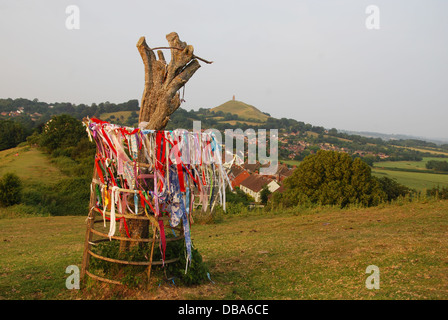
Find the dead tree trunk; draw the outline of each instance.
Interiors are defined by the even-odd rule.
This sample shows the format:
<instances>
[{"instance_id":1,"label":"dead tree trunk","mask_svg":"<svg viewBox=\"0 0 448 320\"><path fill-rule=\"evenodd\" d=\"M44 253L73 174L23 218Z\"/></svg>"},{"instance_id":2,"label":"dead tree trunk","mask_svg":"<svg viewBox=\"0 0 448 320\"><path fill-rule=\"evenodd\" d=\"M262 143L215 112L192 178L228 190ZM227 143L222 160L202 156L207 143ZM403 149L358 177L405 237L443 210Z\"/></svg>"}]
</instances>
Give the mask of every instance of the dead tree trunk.
<instances>
[{"instance_id":1,"label":"dead tree trunk","mask_svg":"<svg viewBox=\"0 0 448 320\"><path fill-rule=\"evenodd\" d=\"M145 129L158 130L163 130L167 124L172 113L179 108L181 103L179 91L200 67L198 59L207 63L212 63L193 55L193 47L180 40L178 34L173 32L165 36L170 47L151 49L146 42L145 37L141 37L136 45L143 61L145 73L145 84L140 106L139 123L146 122ZM128 226L132 237L142 238L148 235L149 226L148 221L135 220ZM171 51L171 62L167 63L161 50L157 50L158 60L153 50L169 48ZM130 243L126 241L122 241L121 249ZM139 154L139 162L144 162L145 158Z\"/></svg>"},{"instance_id":2,"label":"dead tree trunk","mask_svg":"<svg viewBox=\"0 0 448 320\"><path fill-rule=\"evenodd\" d=\"M148 122L145 129L159 130L164 129L168 121L170 116L180 105L179 91L200 67L200 65L193 53L193 46L189 45L181 41L177 33L173 32L166 36L171 50L171 62L167 64L162 51L158 49L157 53L159 59L157 60L153 50L148 47L144 37L140 38L137 44L137 47L143 61L145 69L145 85L141 103L139 118L139 122Z\"/></svg>"}]
</instances>

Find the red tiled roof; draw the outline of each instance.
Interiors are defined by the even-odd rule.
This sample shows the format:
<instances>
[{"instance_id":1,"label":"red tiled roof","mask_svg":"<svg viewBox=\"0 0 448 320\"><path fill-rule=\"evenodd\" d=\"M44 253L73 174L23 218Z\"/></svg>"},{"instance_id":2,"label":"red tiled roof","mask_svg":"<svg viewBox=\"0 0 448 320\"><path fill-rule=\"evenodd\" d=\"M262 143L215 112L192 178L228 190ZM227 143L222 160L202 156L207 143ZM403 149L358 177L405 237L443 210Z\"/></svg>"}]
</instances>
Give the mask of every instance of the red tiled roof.
<instances>
[{"instance_id":1,"label":"red tiled roof","mask_svg":"<svg viewBox=\"0 0 448 320\"><path fill-rule=\"evenodd\" d=\"M235 178L244 171L246 170L240 166L236 165L232 165L230 173L230 175L234 177Z\"/></svg>"},{"instance_id":2,"label":"red tiled roof","mask_svg":"<svg viewBox=\"0 0 448 320\"><path fill-rule=\"evenodd\" d=\"M253 172L254 172L260 168L261 164L257 161L255 164L252 164L246 163L243 164L240 166L247 170Z\"/></svg>"},{"instance_id":3,"label":"red tiled roof","mask_svg":"<svg viewBox=\"0 0 448 320\"><path fill-rule=\"evenodd\" d=\"M239 187L241 183L245 180L250 177L250 174L246 171L244 170L234 178L231 183L233 188L238 187Z\"/></svg>"},{"instance_id":4,"label":"red tiled roof","mask_svg":"<svg viewBox=\"0 0 448 320\"><path fill-rule=\"evenodd\" d=\"M255 174L254 174L249 177L243 181L242 181L240 185L245 187L255 192L258 192L262 190L264 186L271 182L272 180L261 175Z\"/></svg>"},{"instance_id":5,"label":"red tiled roof","mask_svg":"<svg viewBox=\"0 0 448 320\"><path fill-rule=\"evenodd\" d=\"M277 174L281 176L285 176L288 177L292 174L294 170L290 169L285 165L284 164L280 164L278 167Z\"/></svg>"}]
</instances>

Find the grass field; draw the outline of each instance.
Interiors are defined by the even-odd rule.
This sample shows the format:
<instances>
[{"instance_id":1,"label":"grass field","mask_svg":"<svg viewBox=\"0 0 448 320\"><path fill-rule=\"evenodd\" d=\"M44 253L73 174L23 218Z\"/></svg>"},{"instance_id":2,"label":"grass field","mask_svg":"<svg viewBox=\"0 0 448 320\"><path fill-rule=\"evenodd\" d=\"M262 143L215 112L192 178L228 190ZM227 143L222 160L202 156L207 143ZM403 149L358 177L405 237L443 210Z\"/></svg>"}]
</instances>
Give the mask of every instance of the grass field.
<instances>
[{"instance_id":1,"label":"grass field","mask_svg":"<svg viewBox=\"0 0 448 320\"><path fill-rule=\"evenodd\" d=\"M41 195L43 191L53 187L63 179L68 177L61 172L55 164L51 162L49 156L45 154L37 148L24 146L6 150L0 151L0 177L9 172L17 174L21 180L23 188L24 197L31 194L35 196ZM37 215L42 215L49 214L41 206L37 208L33 206L25 204L26 200L21 203L10 207L4 207L0 206L0 219L7 217Z\"/></svg>"},{"instance_id":2,"label":"grass field","mask_svg":"<svg viewBox=\"0 0 448 320\"><path fill-rule=\"evenodd\" d=\"M414 172L398 171L394 171L385 169L373 168L371 173L375 176L380 177L385 176L396 179L400 183L411 188L421 191L435 187L439 186L444 187L442 186L448 187L448 175L441 174L423 173Z\"/></svg>"},{"instance_id":3,"label":"grass field","mask_svg":"<svg viewBox=\"0 0 448 320\"><path fill-rule=\"evenodd\" d=\"M131 115L132 111L116 111L118 112L107 113L103 113L100 115L100 119L102 120L106 120L107 119L111 116L115 116L115 119L120 119L120 122L125 123L129 117Z\"/></svg>"},{"instance_id":4,"label":"grass field","mask_svg":"<svg viewBox=\"0 0 448 320\"><path fill-rule=\"evenodd\" d=\"M280 160L279 162L283 164L289 165L292 166L300 166L298 165L302 162L301 161L295 160Z\"/></svg>"},{"instance_id":5,"label":"grass field","mask_svg":"<svg viewBox=\"0 0 448 320\"><path fill-rule=\"evenodd\" d=\"M422 161L384 161L375 163L375 167L382 168L398 168L403 169L418 170L429 171L426 167L426 163L431 160L442 161L446 160L442 158L432 157L424 157Z\"/></svg>"},{"instance_id":6,"label":"grass field","mask_svg":"<svg viewBox=\"0 0 448 320\"><path fill-rule=\"evenodd\" d=\"M26 214L15 217L14 212L3 213L7 208L0 208L0 299L234 299L448 299L448 201L432 201L398 204L366 209L352 209L342 210L329 208L307 209L302 211L226 216L220 224L192 225L193 244L198 248L210 270L211 278L214 282L188 288L162 284L149 291L119 290L115 287L101 286L99 291L84 288L78 292L65 289L66 267L70 265L80 266L85 232L85 216L31 217ZM32 188L40 183L51 184L65 177L38 149L23 147L0 152L0 175L15 171L23 180L25 187ZM396 171L374 168L374 175L395 177L402 183L418 189L431 187L439 179L440 185L448 185L448 175ZM373 264L381 269L381 286L379 290L367 290L364 283L367 277L364 269ZM424 166L423 162L410 165L416 168ZM407 163L393 164L407 168Z\"/></svg>"},{"instance_id":7,"label":"grass field","mask_svg":"<svg viewBox=\"0 0 448 320\"><path fill-rule=\"evenodd\" d=\"M80 255L83 243L83 222L86 217L35 217L31 218L0 219L0 246L1 250L0 275L0 299L64 299L69 298L71 293L65 287L65 270L67 266L80 263Z\"/></svg>"},{"instance_id":8,"label":"grass field","mask_svg":"<svg viewBox=\"0 0 448 320\"><path fill-rule=\"evenodd\" d=\"M439 154L443 155L448 156L448 152L446 152L431 148L420 148L410 147L398 146L394 146L398 148L403 148L411 150L423 152L427 152L431 154Z\"/></svg>"},{"instance_id":9,"label":"grass field","mask_svg":"<svg viewBox=\"0 0 448 320\"><path fill-rule=\"evenodd\" d=\"M163 284L148 291L119 290L115 287L102 287L99 293L88 288L73 292L65 289L65 268L70 265L80 265L85 227L85 217L48 217L0 219L0 249L2 253L0 267L0 299L77 299L81 298L150 299L422 299L448 299L448 201L431 201L426 203L399 204L375 208L340 210L328 208L314 209L297 213L265 214L227 217L219 224L192 226L193 243L198 248L209 268L212 282L190 288L174 287ZM377 265L380 270L380 290L370 290L365 287L367 275L365 271L368 265Z\"/></svg>"},{"instance_id":10,"label":"grass field","mask_svg":"<svg viewBox=\"0 0 448 320\"><path fill-rule=\"evenodd\" d=\"M431 160L441 160L441 158L431 157L424 157L422 161L392 161L376 162L372 171L373 174L378 177L386 176L390 178L395 178L398 182L416 190L423 191L423 190L438 186L443 187L443 186L448 187L448 175L431 173L431 170L426 169L426 163ZM411 170L409 171L394 171L395 168L402 170ZM420 171L422 172L415 172Z\"/></svg>"},{"instance_id":11,"label":"grass field","mask_svg":"<svg viewBox=\"0 0 448 320\"><path fill-rule=\"evenodd\" d=\"M55 183L65 176L54 166L51 164L49 158L36 148L24 147L18 147L11 149L0 151L0 176L8 172L16 173L22 180L26 187L27 186L37 183L51 184Z\"/></svg>"},{"instance_id":12,"label":"grass field","mask_svg":"<svg viewBox=\"0 0 448 320\"><path fill-rule=\"evenodd\" d=\"M221 120L223 121L219 121L219 123L225 123L231 125L236 125L238 122L244 124L255 126L259 126L260 124L260 123L248 121L242 120L227 120L229 121Z\"/></svg>"}]
</instances>

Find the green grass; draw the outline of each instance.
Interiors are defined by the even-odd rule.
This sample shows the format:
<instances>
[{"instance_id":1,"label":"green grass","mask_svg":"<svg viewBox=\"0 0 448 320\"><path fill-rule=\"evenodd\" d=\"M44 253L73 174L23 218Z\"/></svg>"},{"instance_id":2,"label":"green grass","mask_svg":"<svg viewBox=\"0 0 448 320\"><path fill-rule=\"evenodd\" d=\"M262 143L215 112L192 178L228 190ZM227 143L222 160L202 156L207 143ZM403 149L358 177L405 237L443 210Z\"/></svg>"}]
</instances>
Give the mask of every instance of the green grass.
<instances>
[{"instance_id":1,"label":"green grass","mask_svg":"<svg viewBox=\"0 0 448 320\"><path fill-rule=\"evenodd\" d=\"M88 298L169 299L408 299L448 299L448 277L446 272L448 264L448 201L427 201L383 206L374 208L341 210L329 208L321 208L279 213L241 215L226 217L220 224L192 225L193 244L198 248L210 270L211 279L215 282L189 288L165 285L146 291L125 291L113 286L103 286L97 291L87 288L74 292L65 289L65 268L69 265L80 265L85 227L84 217L47 217L6 219L0 220L0 249L2 253L0 267L0 299L65 299ZM380 268L380 290L369 290L365 287L366 267L373 264Z\"/></svg>"},{"instance_id":2,"label":"green grass","mask_svg":"<svg viewBox=\"0 0 448 320\"><path fill-rule=\"evenodd\" d=\"M26 147L18 147L6 150L0 151L0 177L9 172L17 174L20 178L23 185L23 193L26 195L35 194L42 194L43 190L56 185L59 182L66 177L56 166L51 163L49 156L45 154L36 148L24 146ZM0 207L0 219L12 217L25 216L33 216L48 215L48 213L44 208L21 203L10 207Z\"/></svg>"},{"instance_id":3,"label":"green grass","mask_svg":"<svg viewBox=\"0 0 448 320\"><path fill-rule=\"evenodd\" d=\"M82 256L82 250L84 234L83 229L85 217L34 217L30 218L4 219L0 220L0 248L1 252L0 273L0 299L67 299L71 297L71 292L65 288L65 280L68 275L64 273L68 265L80 265Z\"/></svg>"},{"instance_id":4,"label":"green grass","mask_svg":"<svg viewBox=\"0 0 448 320\"><path fill-rule=\"evenodd\" d=\"M373 168L371 173L375 176L380 177L385 176L396 179L400 183L411 188L421 191L435 187L439 186L444 187L442 186L448 187L448 175L442 174L436 174L424 172L421 173L417 172L395 171L385 169Z\"/></svg>"},{"instance_id":5,"label":"green grass","mask_svg":"<svg viewBox=\"0 0 448 320\"><path fill-rule=\"evenodd\" d=\"M253 126L257 126L261 124L260 123L248 121L242 120L227 120L229 121L224 120L220 120L219 123L225 123L231 125L236 125L238 123L245 124Z\"/></svg>"},{"instance_id":6,"label":"green grass","mask_svg":"<svg viewBox=\"0 0 448 320\"><path fill-rule=\"evenodd\" d=\"M289 165L292 166L300 166L298 165L302 162L301 161L295 160L280 160L279 162L283 164Z\"/></svg>"},{"instance_id":7,"label":"green grass","mask_svg":"<svg viewBox=\"0 0 448 320\"><path fill-rule=\"evenodd\" d=\"M115 120L118 119L122 123L126 123L127 120L130 116L132 112L133 111L116 111L118 112L107 113L103 113L100 115L100 119L103 120L109 119L111 115L115 116L115 119L112 120L111 123L115 123ZM122 117L124 118L121 118Z\"/></svg>"},{"instance_id":8,"label":"green grass","mask_svg":"<svg viewBox=\"0 0 448 320\"><path fill-rule=\"evenodd\" d=\"M438 238L447 232L443 230L448 224L448 207L446 203L416 204L379 208L348 210L325 209L296 216L274 216L239 218L224 223L216 230L206 227L197 227L194 239L205 259L211 261L215 279L223 283L232 283L231 289L224 294L224 298L239 299L420 299L448 297L446 284L448 279L444 272L448 263L446 241ZM381 273L381 290L371 291L365 288L365 268L370 264L378 265Z\"/></svg>"},{"instance_id":9,"label":"green grass","mask_svg":"<svg viewBox=\"0 0 448 320\"><path fill-rule=\"evenodd\" d=\"M47 184L54 184L64 177L60 170L51 164L48 156L43 153L36 148L26 147L19 147L1 151L0 152L0 176L8 172L16 173L21 179L25 186L42 183Z\"/></svg>"},{"instance_id":10,"label":"green grass","mask_svg":"<svg viewBox=\"0 0 448 320\"><path fill-rule=\"evenodd\" d=\"M400 183L417 190L421 191L439 186L448 186L448 175L431 173L434 171L426 169L426 163L431 160L444 160L436 157L424 157L422 161L383 161L374 163L374 167L372 169L372 173L378 177L386 176L390 178L395 178Z\"/></svg>"},{"instance_id":11,"label":"green grass","mask_svg":"<svg viewBox=\"0 0 448 320\"><path fill-rule=\"evenodd\" d=\"M442 161L446 159L434 157L424 157L422 161L388 161L376 162L374 165L379 168L397 168L401 169L420 170L432 172L430 170L426 169L426 163L431 160Z\"/></svg>"},{"instance_id":12,"label":"green grass","mask_svg":"<svg viewBox=\"0 0 448 320\"><path fill-rule=\"evenodd\" d=\"M438 149L430 148L426 148L420 147L422 148L410 147L398 146L394 146L394 147L407 149L417 151L423 152L423 153L427 152L431 154L438 154L448 156L448 152L442 151Z\"/></svg>"},{"instance_id":13,"label":"green grass","mask_svg":"<svg viewBox=\"0 0 448 320\"><path fill-rule=\"evenodd\" d=\"M10 207L0 207L0 219L21 216L47 216L51 214L62 215L69 211L69 215L75 212L83 213L82 205L86 201L85 193L89 193L88 188L81 185L79 176L75 175L69 177L70 171L70 166L76 166L75 162L66 157L52 158L52 159L37 148L23 147L0 151L0 177L9 172L17 174L20 178L23 186L21 203Z\"/></svg>"},{"instance_id":14,"label":"green grass","mask_svg":"<svg viewBox=\"0 0 448 320\"><path fill-rule=\"evenodd\" d=\"M0 209L0 275L0 299L101 299L118 298L141 299L380 299L448 299L448 277L446 273L448 262L448 201L429 201L425 203L398 204L366 209L350 209L344 210L325 208L294 210L287 212L226 216L221 223L204 225L196 224L192 226L193 243L198 248L209 268L213 283L207 283L193 288L171 287L165 284L148 291L121 291L115 287L100 287L99 292L86 288L75 292L65 289L65 268L70 265L80 266L85 232L85 217L28 217L34 213L33 208L21 205ZM49 160L46 156L36 149L24 147L0 151L0 173L15 172L23 179L27 189L39 183L51 184L65 177ZM421 190L437 183L448 186L447 175L396 171L373 168L374 175L395 177L402 183ZM381 271L381 289L372 291L365 288L366 266L376 264Z\"/></svg>"}]
</instances>

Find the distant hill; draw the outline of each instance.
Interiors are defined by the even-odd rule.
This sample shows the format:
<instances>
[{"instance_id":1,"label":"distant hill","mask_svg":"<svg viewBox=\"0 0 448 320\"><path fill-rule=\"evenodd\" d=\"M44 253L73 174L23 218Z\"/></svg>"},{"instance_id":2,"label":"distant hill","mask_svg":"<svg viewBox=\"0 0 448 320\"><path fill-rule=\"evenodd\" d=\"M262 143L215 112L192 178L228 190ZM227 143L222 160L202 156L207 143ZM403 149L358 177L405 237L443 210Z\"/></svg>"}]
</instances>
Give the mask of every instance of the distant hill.
<instances>
[{"instance_id":1,"label":"distant hill","mask_svg":"<svg viewBox=\"0 0 448 320\"><path fill-rule=\"evenodd\" d=\"M440 139L434 138L430 138L426 137L416 136L400 134L388 134L375 132L359 131L341 130L337 130L351 135L358 135L371 138L381 138L381 139L386 141L395 140L420 140L430 142L432 142L436 144L444 144L448 143L448 139L438 138Z\"/></svg>"},{"instance_id":2,"label":"distant hill","mask_svg":"<svg viewBox=\"0 0 448 320\"><path fill-rule=\"evenodd\" d=\"M270 117L265 114L255 107L240 101L234 100L230 100L210 110L216 112L222 111L224 113L230 113L238 116L239 119L244 120L256 120L264 122Z\"/></svg>"}]
</instances>

